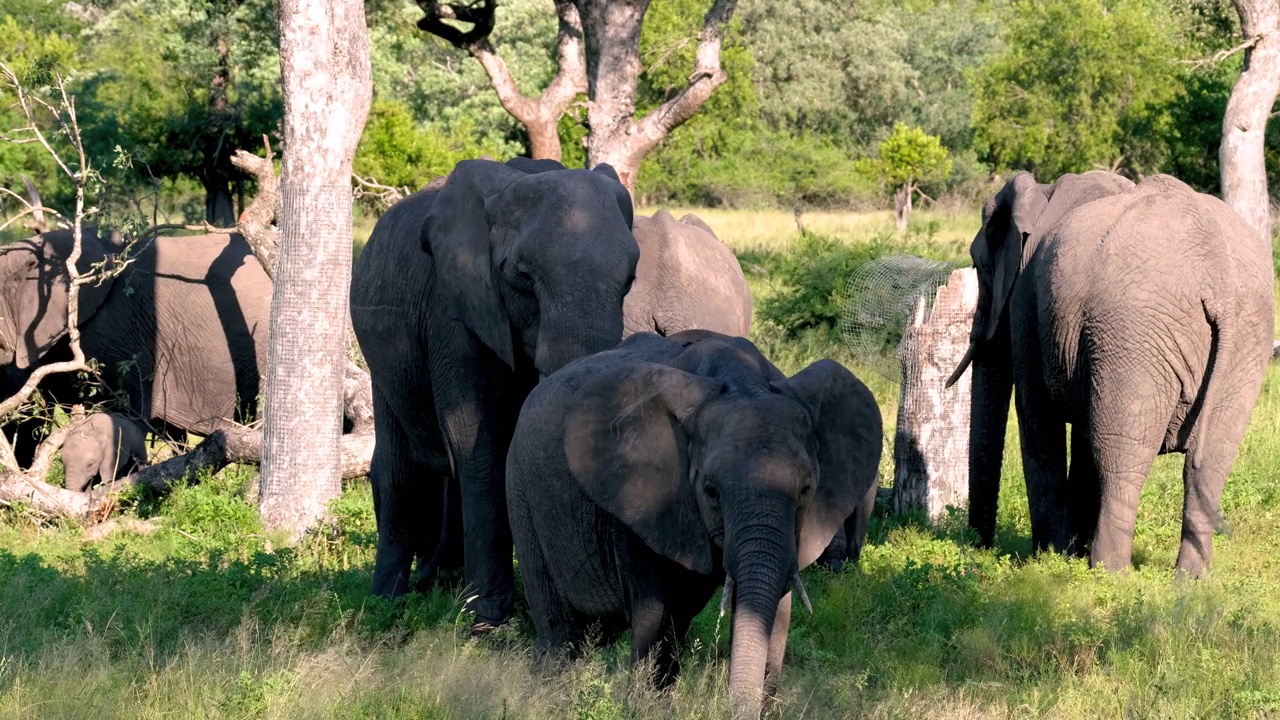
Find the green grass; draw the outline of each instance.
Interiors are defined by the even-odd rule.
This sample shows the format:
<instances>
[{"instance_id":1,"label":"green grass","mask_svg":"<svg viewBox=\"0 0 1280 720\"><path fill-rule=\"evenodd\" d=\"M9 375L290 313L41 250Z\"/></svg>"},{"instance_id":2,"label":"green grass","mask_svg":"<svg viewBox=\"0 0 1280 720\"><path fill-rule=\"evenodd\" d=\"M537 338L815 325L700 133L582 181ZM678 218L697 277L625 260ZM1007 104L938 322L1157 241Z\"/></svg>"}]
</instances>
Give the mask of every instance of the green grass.
<instances>
[{"instance_id":1,"label":"green grass","mask_svg":"<svg viewBox=\"0 0 1280 720\"><path fill-rule=\"evenodd\" d=\"M277 547L242 497L250 472L236 467L161 499L132 498L130 513L164 518L152 536L123 533L91 543L79 527L42 524L20 509L6 510L0 531L0 717L243 718L712 718L725 716L728 625L716 617L714 601L693 625L682 678L671 694L654 694L627 661L627 644L596 650L564 671L540 676L530 668L531 627L523 613L512 626L478 642L466 636L458 586L391 604L368 596L375 535L368 483L352 482L335 504L334 526L298 548ZM1222 502L1231 535L1216 538L1213 573L1202 582L1178 583L1172 577L1181 511L1181 457L1161 457L1143 490L1132 572L1113 575L1089 570L1084 562L1029 554L1029 525L1014 426L1009 431L996 551L976 550L959 514L936 526L876 513L862 565L837 575L814 567L804 572L816 612L794 616L780 710L786 718L1114 718L1280 718L1280 366L1273 366ZM787 215L700 213L732 247L744 253L784 252L796 235ZM818 330L787 338L762 324L753 331L757 342L788 373L827 355L849 363L847 352ZM977 218L946 220L952 229L899 240L902 244L951 254L950 242L968 243ZM884 226L831 215L829 227L806 215L807 226L855 242L884 236ZM888 484L897 387L870 373L862 373L878 396L888 426L881 482ZM772 291L767 275L752 277L758 301Z\"/></svg>"}]
</instances>

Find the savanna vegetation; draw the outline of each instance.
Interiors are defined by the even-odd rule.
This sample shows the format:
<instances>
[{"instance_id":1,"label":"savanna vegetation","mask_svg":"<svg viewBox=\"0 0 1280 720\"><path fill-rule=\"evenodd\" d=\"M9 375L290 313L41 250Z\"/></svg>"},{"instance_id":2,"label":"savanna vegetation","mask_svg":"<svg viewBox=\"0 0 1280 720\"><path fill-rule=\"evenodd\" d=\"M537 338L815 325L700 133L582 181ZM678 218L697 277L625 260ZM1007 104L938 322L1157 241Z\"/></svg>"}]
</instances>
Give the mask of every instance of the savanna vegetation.
<instances>
[{"instance_id":1,"label":"savanna vegetation","mask_svg":"<svg viewBox=\"0 0 1280 720\"><path fill-rule=\"evenodd\" d=\"M1239 22L1228 0L918 0L850 2L740 0L721 59L729 77L696 116L644 159L635 189L640 210L696 211L738 255L756 299L752 340L788 374L823 356L844 361L872 386L886 420L886 448L891 448L898 386L857 366L836 331L846 278L865 259L901 252L966 264L982 198L996 187L993 175L1019 167L1046 177L1104 166L1132 176L1168 171L1204 191L1217 192L1221 116L1241 63L1239 44ZM481 639L469 636L460 583L392 603L368 595L376 535L368 480L347 482L327 524L294 547L261 525L252 468L236 465L191 479L163 498L136 491L121 499L124 524L108 537L15 503L0 510L0 710L5 717L436 718L705 718L725 715L728 630L713 601L693 625L682 678L670 694L653 693L628 661L628 643L596 650L559 674L539 675L530 668L532 628L519 606L515 623ZM815 613L794 615L780 703L781 717L1097 718L1280 717L1280 366L1273 363L1223 499L1226 522L1209 579L1181 584L1172 578L1182 503L1181 456L1161 457L1143 490L1131 573L1089 571L1086 561L1033 555L1015 423L1009 424L996 548L977 549L961 510L940 524L877 510L861 564L836 574L814 567L804 571ZM266 0L102 0L68 5L52 0L0 0L0 58L37 86L55 70L70 73L88 148L113 194L103 200L108 220L229 223L255 189L228 161L235 148L259 149L264 134L278 150L282 109L274 5ZM355 158L355 173L393 187L419 187L467 157L524 155L530 138L500 105L475 59L413 26L422 13L412 2L368 1L375 99ZM705 1L657 0L644 25L638 107L653 108L684 82ZM548 0L501 2L493 40L523 91L535 92L554 74L555 15ZM72 195L39 147L0 143L0 186L18 189L28 177L49 206L66 208ZM585 110L576 104L557 126L566 166L584 164ZM893 196L906 186L922 207L896 229ZM380 206L372 202L356 220L356 254ZM1268 170L1280 169L1274 129L1267 143ZM884 486L893 478L887 451L879 475Z\"/></svg>"}]
</instances>

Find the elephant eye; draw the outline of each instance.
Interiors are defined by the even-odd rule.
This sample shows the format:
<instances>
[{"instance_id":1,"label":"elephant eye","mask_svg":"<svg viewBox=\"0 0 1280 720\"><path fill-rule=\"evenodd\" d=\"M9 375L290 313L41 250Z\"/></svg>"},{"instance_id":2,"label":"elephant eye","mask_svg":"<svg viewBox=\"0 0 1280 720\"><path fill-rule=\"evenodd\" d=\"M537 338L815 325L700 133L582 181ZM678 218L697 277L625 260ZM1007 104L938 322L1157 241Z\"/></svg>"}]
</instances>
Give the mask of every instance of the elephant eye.
<instances>
[{"instance_id":1,"label":"elephant eye","mask_svg":"<svg viewBox=\"0 0 1280 720\"><path fill-rule=\"evenodd\" d=\"M713 501L718 501L720 498L720 493L713 483L706 483L704 486L703 491L709 500Z\"/></svg>"}]
</instances>

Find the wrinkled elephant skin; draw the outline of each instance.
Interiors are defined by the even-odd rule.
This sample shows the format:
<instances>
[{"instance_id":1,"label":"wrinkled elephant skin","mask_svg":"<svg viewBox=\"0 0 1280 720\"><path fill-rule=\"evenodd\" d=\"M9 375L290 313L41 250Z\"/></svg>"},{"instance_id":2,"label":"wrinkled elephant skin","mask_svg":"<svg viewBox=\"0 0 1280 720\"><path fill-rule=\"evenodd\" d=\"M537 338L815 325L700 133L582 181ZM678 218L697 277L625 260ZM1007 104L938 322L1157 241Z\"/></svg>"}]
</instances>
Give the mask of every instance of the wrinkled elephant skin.
<instances>
[{"instance_id":1,"label":"wrinkled elephant skin","mask_svg":"<svg viewBox=\"0 0 1280 720\"><path fill-rule=\"evenodd\" d=\"M1198 578L1210 566L1213 530L1221 524L1219 502L1263 381L1274 342L1274 282L1270 239L1260 237L1227 205L1164 174L1150 177L1137 185L1109 172L1064 175L1051 185L1040 185L1028 173L1017 174L983 210L983 225L970 248L980 285L970 350L952 382L971 360L974 366L970 461L970 521L986 544L992 543L1009 396L1014 391L1035 547L1088 553L1091 564L1117 570L1129 566L1139 493L1157 453L1183 452L1185 494L1178 571ZM1069 471L1065 426L1072 424Z\"/></svg>"}]
</instances>

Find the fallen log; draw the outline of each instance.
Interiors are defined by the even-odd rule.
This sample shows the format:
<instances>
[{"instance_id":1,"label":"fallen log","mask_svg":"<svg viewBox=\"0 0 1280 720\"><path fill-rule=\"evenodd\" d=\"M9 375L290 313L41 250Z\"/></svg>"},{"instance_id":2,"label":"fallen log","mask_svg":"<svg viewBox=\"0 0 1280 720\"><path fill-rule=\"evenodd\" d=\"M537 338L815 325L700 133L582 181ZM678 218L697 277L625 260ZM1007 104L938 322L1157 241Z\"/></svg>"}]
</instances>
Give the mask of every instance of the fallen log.
<instances>
[{"instance_id":1,"label":"fallen log","mask_svg":"<svg viewBox=\"0 0 1280 720\"><path fill-rule=\"evenodd\" d=\"M188 452L142 469L113 483L102 485L84 493L67 490L44 482L43 477L8 471L0 475L0 501L22 503L48 515L95 521L104 519L111 514L121 494L128 489L141 486L160 492L167 492L176 483L188 477L196 477L201 471L216 472L230 464L259 464L261 457L261 431L242 426L233 426L217 430ZM345 434L342 439L342 477L349 480L369 473L374 444L372 429L365 432Z\"/></svg>"}]
</instances>

